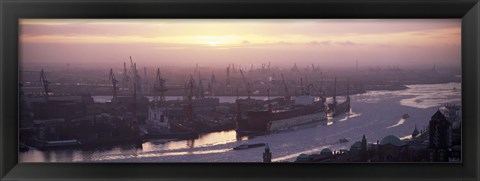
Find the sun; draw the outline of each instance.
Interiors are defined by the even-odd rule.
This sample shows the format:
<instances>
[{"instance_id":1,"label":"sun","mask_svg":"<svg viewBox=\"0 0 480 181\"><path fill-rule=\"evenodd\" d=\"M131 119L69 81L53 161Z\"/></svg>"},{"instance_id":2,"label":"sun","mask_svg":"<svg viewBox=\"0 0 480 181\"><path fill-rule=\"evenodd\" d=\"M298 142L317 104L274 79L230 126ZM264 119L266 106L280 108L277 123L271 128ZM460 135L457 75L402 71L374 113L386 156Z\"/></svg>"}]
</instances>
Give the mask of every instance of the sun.
<instances>
[{"instance_id":1,"label":"sun","mask_svg":"<svg viewBox=\"0 0 480 181\"><path fill-rule=\"evenodd\" d=\"M236 44L237 42L241 42L237 36L227 35L217 35L213 36L198 36L194 38L194 41L199 44L201 44L212 47L222 46L226 46Z\"/></svg>"},{"instance_id":2,"label":"sun","mask_svg":"<svg viewBox=\"0 0 480 181\"><path fill-rule=\"evenodd\" d=\"M218 42L208 42L208 45L211 46L217 46L218 44Z\"/></svg>"}]
</instances>

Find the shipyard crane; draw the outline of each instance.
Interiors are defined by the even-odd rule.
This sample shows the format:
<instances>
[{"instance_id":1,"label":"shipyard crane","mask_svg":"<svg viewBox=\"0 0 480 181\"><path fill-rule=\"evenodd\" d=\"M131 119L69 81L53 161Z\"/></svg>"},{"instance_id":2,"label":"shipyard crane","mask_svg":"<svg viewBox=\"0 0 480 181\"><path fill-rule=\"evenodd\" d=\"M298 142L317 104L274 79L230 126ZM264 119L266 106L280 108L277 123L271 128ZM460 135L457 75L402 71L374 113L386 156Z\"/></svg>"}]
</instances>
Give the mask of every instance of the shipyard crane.
<instances>
[{"instance_id":1,"label":"shipyard crane","mask_svg":"<svg viewBox=\"0 0 480 181\"><path fill-rule=\"evenodd\" d=\"M194 90L196 86L196 84L195 80L194 80L192 75L190 75L190 77L186 83L185 82L185 86L186 98L189 100L193 100L194 94Z\"/></svg>"},{"instance_id":2,"label":"shipyard crane","mask_svg":"<svg viewBox=\"0 0 480 181\"><path fill-rule=\"evenodd\" d=\"M216 83L216 78L214 73L212 70L211 81L212 84Z\"/></svg>"},{"instance_id":3,"label":"shipyard crane","mask_svg":"<svg viewBox=\"0 0 480 181\"><path fill-rule=\"evenodd\" d=\"M244 84L246 87L248 98L249 99L250 99L251 91L251 84L249 83L247 83L245 76L242 70L240 68L240 74L241 72L242 79L244 83Z\"/></svg>"},{"instance_id":4,"label":"shipyard crane","mask_svg":"<svg viewBox=\"0 0 480 181\"><path fill-rule=\"evenodd\" d=\"M130 79L128 75L126 66L126 62L124 62L123 78L123 86L122 84L123 90L126 90L126 87Z\"/></svg>"},{"instance_id":5,"label":"shipyard crane","mask_svg":"<svg viewBox=\"0 0 480 181\"><path fill-rule=\"evenodd\" d=\"M284 76L284 74L281 74L283 84L285 92L285 99L286 101L290 101L290 97L287 84L286 83Z\"/></svg>"},{"instance_id":6,"label":"shipyard crane","mask_svg":"<svg viewBox=\"0 0 480 181\"><path fill-rule=\"evenodd\" d=\"M204 98L204 91L202 82L200 72L198 72L198 76L199 82L198 80L197 94L196 98Z\"/></svg>"},{"instance_id":7,"label":"shipyard crane","mask_svg":"<svg viewBox=\"0 0 480 181\"><path fill-rule=\"evenodd\" d=\"M130 57L131 65L132 65L133 83L133 87L134 85L137 92L137 99L141 99L139 98L143 97L142 91L142 87L141 78L138 72L137 68L136 63L134 63L131 56Z\"/></svg>"},{"instance_id":8,"label":"shipyard crane","mask_svg":"<svg viewBox=\"0 0 480 181\"><path fill-rule=\"evenodd\" d=\"M133 66L133 61L131 56L129 56L132 69L134 65Z\"/></svg>"},{"instance_id":9,"label":"shipyard crane","mask_svg":"<svg viewBox=\"0 0 480 181\"><path fill-rule=\"evenodd\" d=\"M193 119L193 91L195 86L195 82L192 75L190 75L190 79L188 83L188 92L187 99L188 97L187 114L189 122L193 124L194 120ZM193 125L192 128L194 127Z\"/></svg>"},{"instance_id":10,"label":"shipyard crane","mask_svg":"<svg viewBox=\"0 0 480 181\"><path fill-rule=\"evenodd\" d=\"M45 74L44 69L42 69L40 75L40 82L42 83L44 90L45 101L46 100L48 100L48 97L51 91L51 90L49 86L50 83L47 78Z\"/></svg>"},{"instance_id":11,"label":"shipyard crane","mask_svg":"<svg viewBox=\"0 0 480 181\"><path fill-rule=\"evenodd\" d=\"M230 88L230 65L229 65L226 70L227 76L226 84L228 88L229 86Z\"/></svg>"},{"instance_id":12,"label":"shipyard crane","mask_svg":"<svg viewBox=\"0 0 480 181\"><path fill-rule=\"evenodd\" d=\"M144 89L146 93L147 91L149 86L147 76L147 70L145 66L144 69L144 78L143 76L144 82Z\"/></svg>"},{"instance_id":13,"label":"shipyard crane","mask_svg":"<svg viewBox=\"0 0 480 181\"><path fill-rule=\"evenodd\" d=\"M166 86L165 85L166 80L162 78L160 70L160 68L157 68L156 78L155 83L156 83L154 89L155 92L160 92L160 96L154 100L156 101L160 101L160 103L163 103L165 100L165 95L164 95L167 90Z\"/></svg>"},{"instance_id":14,"label":"shipyard crane","mask_svg":"<svg viewBox=\"0 0 480 181\"><path fill-rule=\"evenodd\" d=\"M294 63L294 65L291 69L291 71L299 71L296 63Z\"/></svg>"},{"instance_id":15,"label":"shipyard crane","mask_svg":"<svg viewBox=\"0 0 480 181\"><path fill-rule=\"evenodd\" d=\"M216 82L216 78L214 73L212 70L211 80L210 78L210 83L208 84L209 86L208 90L211 96L215 96L214 90L215 88Z\"/></svg>"},{"instance_id":16,"label":"shipyard crane","mask_svg":"<svg viewBox=\"0 0 480 181\"><path fill-rule=\"evenodd\" d=\"M240 70L240 71L242 78L244 84L246 85L247 83L246 79L244 75L243 70Z\"/></svg>"},{"instance_id":17,"label":"shipyard crane","mask_svg":"<svg viewBox=\"0 0 480 181\"><path fill-rule=\"evenodd\" d=\"M129 56L130 62L130 77L129 77L131 81L129 84L129 89L131 94L132 92L134 87L133 87L136 82L136 79L135 70L136 72L133 61L131 56Z\"/></svg>"},{"instance_id":18,"label":"shipyard crane","mask_svg":"<svg viewBox=\"0 0 480 181\"><path fill-rule=\"evenodd\" d=\"M113 89L113 97L112 101L116 101L117 99L117 85L118 81L115 77L114 72L113 74L113 70L111 67L109 75L109 81L113 82L112 83Z\"/></svg>"}]
</instances>

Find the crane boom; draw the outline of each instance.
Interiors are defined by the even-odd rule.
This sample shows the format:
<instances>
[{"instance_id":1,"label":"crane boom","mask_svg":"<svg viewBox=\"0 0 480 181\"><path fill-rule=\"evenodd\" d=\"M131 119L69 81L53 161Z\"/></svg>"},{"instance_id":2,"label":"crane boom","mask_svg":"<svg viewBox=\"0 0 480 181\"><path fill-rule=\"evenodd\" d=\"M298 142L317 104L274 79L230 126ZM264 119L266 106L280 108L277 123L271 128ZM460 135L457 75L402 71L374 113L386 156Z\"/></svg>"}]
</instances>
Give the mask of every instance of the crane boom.
<instances>
[{"instance_id":1,"label":"crane boom","mask_svg":"<svg viewBox=\"0 0 480 181\"><path fill-rule=\"evenodd\" d=\"M160 102L164 102L165 101L165 97L164 95L167 90L166 86L165 85L166 80L162 78L161 73L159 68L157 68L156 78L155 83L156 81L156 84L154 88L154 92L160 92L159 100ZM155 98L155 101L157 101L157 98Z\"/></svg>"},{"instance_id":2,"label":"crane boom","mask_svg":"<svg viewBox=\"0 0 480 181\"><path fill-rule=\"evenodd\" d=\"M247 82L244 74L242 69L240 69L240 74L241 72L242 79L245 85L247 84Z\"/></svg>"},{"instance_id":3,"label":"crane boom","mask_svg":"<svg viewBox=\"0 0 480 181\"><path fill-rule=\"evenodd\" d=\"M250 99L251 91L251 84L248 82L247 82L244 74L241 68L240 71L244 84L246 87L248 98L249 99Z\"/></svg>"},{"instance_id":4,"label":"crane boom","mask_svg":"<svg viewBox=\"0 0 480 181\"><path fill-rule=\"evenodd\" d=\"M48 96L51 91L49 85L50 83L47 78L45 74L44 69L41 69L40 78L40 82L43 84L44 92L45 99L48 100Z\"/></svg>"}]
</instances>

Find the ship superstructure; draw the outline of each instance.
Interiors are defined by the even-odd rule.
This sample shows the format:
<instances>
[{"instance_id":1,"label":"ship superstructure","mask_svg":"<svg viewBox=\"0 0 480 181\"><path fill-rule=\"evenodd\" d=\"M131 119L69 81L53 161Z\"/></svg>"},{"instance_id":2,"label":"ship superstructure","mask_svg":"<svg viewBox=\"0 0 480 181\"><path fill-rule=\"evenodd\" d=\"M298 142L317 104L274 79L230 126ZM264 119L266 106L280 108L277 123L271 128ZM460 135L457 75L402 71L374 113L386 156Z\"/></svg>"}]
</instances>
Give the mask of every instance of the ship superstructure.
<instances>
[{"instance_id":1,"label":"ship superstructure","mask_svg":"<svg viewBox=\"0 0 480 181\"><path fill-rule=\"evenodd\" d=\"M349 86L349 84L347 84L347 96L345 101L340 103L337 102L336 97L336 79L335 77L334 85L333 98L332 103L329 103L328 106L328 116L334 117L342 113L349 112L351 107L350 106Z\"/></svg>"}]
</instances>

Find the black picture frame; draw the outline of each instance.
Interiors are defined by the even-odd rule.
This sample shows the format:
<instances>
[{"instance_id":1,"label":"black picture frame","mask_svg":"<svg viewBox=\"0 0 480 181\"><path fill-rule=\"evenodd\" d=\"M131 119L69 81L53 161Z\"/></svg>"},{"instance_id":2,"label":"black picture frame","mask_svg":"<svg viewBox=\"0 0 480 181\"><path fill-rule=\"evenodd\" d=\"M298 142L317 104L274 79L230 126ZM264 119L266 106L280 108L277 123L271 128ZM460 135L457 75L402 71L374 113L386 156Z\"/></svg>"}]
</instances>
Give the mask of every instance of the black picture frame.
<instances>
[{"instance_id":1,"label":"black picture frame","mask_svg":"<svg viewBox=\"0 0 480 181\"><path fill-rule=\"evenodd\" d=\"M41 0L37 1L25 0L0 0L1 31L0 40L0 88L0 180L161 180L295 180L299 179L322 180L479 180L479 114L480 26L480 4L478 0L302 0L298 1L290 0L283 1L279 0L203 0L199 1L187 0L140 1L128 0L124 1L116 0ZM232 163L59 163L18 163L18 28L18 18L227 18L361 18L378 18L383 19L394 18L462 18L462 101L463 107L462 153L463 163L342 163L296 164L277 163L273 164L251 163L244 164Z\"/></svg>"}]
</instances>

